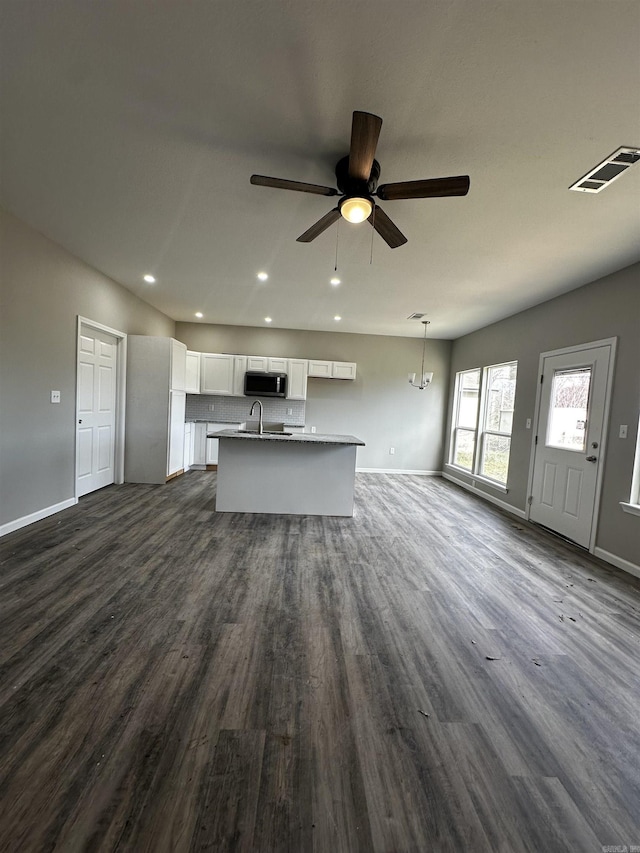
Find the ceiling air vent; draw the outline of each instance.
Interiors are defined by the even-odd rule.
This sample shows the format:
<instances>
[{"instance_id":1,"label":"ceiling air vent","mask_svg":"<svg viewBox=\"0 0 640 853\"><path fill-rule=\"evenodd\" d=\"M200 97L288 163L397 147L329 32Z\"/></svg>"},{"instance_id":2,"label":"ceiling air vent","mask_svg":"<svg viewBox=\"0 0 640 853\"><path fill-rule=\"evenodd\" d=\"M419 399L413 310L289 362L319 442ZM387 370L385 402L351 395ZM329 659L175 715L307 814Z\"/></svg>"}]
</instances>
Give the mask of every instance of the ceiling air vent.
<instances>
[{"instance_id":1,"label":"ceiling air vent","mask_svg":"<svg viewBox=\"0 0 640 853\"><path fill-rule=\"evenodd\" d=\"M423 313L422 313L417 312L413 313L406 318L409 320L416 320L421 319L426 315Z\"/></svg>"},{"instance_id":2,"label":"ceiling air vent","mask_svg":"<svg viewBox=\"0 0 640 853\"><path fill-rule=\"evenodd\" d=\"M568 189L580 192L597 193L610 184L631 166L640 159L640 148L630 147L621 147L605 160L592 169Z\"/></svg>"}]
</instances>

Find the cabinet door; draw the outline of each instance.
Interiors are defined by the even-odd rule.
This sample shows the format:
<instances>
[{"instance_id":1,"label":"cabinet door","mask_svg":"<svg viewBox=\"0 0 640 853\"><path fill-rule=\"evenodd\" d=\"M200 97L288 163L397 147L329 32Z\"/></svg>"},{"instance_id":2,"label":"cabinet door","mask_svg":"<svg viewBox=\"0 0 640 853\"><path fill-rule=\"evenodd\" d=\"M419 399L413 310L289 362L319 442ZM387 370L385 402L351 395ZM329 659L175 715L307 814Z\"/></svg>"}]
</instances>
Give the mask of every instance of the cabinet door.
<instances>
[{"instance_id":1,"label":"cabinet door","mask_svg":"<svg viewBox=\"0 0 640 853\"><path fill-rule=\"evenodd\" d=\"M269 357L268 362L268 371L273 372L286 373L287 371L288 359L284 358L276 357Z\"/></svg>"},{"instance_id":2,"label":"cabinet door","mask_svg":"<svg viewBox=\"0 0 640 853\"><path fill-rule=\"evenodd\" d=\"M333 362L332 367L332 378L336 379L351 380L355 380L356 376L356 363Z\"/></svg>"},{"instance_id":3,"label":"cabinet door","mask_svg":"<svg viewBox=\"0 0 640 853\"><path fill-rule=\"evenodd\" d=\"M287 393L287 399L305 400L307 395L307 376L308 364L306 360L300 359L290 359L288 362L287 374L288 372Z\"/></svg>"},{"instance_id":4,"label":"cabinet door","mask_svg":"<svg viewBox=\"0 0 640 853\"><path fill-rule=\"evenodd\" d=\"M253 371L268 372L268 365L269 361L268 357L248 356L247 359L247 365L246 369L249 371Z\"/></svg>"},{"instance_id":5,"label":"cabinet door","mask_svg":"<svg viewBox=\"0 0 640 853\"><path fill-rule=\"evenodd\" d=\"M187 393L200 394L200 352L195 352L187 351L186 356L186 376L185 389Z\"/></svg>"},{"instance_id":6,"label":"cabinet door","mask_svg":"<svg viewBox=\"0 0 640 853\"><path fill-rule=\"evenodd\" d=\"M308 377L328 378L332 378L332 361L316 360L308 360Z\"/></svg>"},{"instance_id":7,"label":"cabinet door","mask_svg":"<svg viewBox=\"0 0 640 853\"><path fill-rule=\"evenodd\" d=\"M207 465L217 464L218 460L219 439L206 439L206 453L205 460ZM206 424L207 429L207 433L211 433L230 428L230 424L211 423Z\"/></svg>"},{"instance_id":8,"label":"cabinet door","mask_svg":"<svg viewBox=\"0 0 640 853\"><path fill-rule=\"evenodd\" d=\"M233 396L244 396L244 378L247 367L247 356L234 356L234 369L233 392Z\"/></svg>"},{"instance_id":9,"label":"cabinet door","mask_svg":"<svg viewBox=\"0 0 640 853\"><path fill-rule=\"evenodd\" d=\"M168 448L167 459L167 477L183 469L186 393L183 391L169 391L169 400Z\"/></svg>"},{"instance_id":10,"label":"cabinet door","mask_svg":"<svg viewBox=\"0 0 640 853\"><path fill-rule=\"evenodd\" d=\"M192 464L202 466L204 466L206 461L206 444L207 424L200 422L195 424L194 425L194 440L193 459Z\"/></svg>"},{"instance_id":11,"label":"cabinet door","mask_svg":"<svg viewBox=\"0 0 640 853\"><path fill-rule=\"evenodd\" d=\"M184 424L184 434L183 457L183 464L182 466L185 471L189 469L191 463L190 459L191 455L190 451L191 445L191 440L193 428L193 424L188 422Z\"/></svg>"},{"instance_id":12,"label":"cabinet door","mask_svg":"<svg viewBox=\"0 0 640 853\"><path fill-rule=\"evenodd\" d=\"M170 388L173 390L182 391L186 391L186 354L187 350L186 345L171 338L171 353Z\"/></svg>"},{"instance_id":13,"label":"cabinet door","mask_svg":"<svg viewBox=\"0 0 640 853\"><path fill-rule=\"evenodd\" d=\"M226 354L201 353L201 394L231 395L233 391L233 380L234 356Z\"/></svg>"}]
</instances>

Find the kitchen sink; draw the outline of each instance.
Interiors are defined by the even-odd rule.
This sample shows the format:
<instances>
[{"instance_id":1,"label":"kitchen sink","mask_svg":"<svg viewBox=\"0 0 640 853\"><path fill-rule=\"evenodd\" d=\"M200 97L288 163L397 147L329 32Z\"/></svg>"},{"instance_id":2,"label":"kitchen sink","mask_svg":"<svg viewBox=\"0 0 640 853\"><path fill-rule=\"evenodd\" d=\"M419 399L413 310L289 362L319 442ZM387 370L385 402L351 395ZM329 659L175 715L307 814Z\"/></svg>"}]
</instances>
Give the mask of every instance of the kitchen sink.
<instances>
[{"instance_id":1,"label":"kitchen sink","mask_svg":"<svg viewBox=\"0 0 640 853\"><path fill-rule=\"evenodd\" d=\"M263 434L270 435L281 435L288 436L293 434L284 430L284 423L278 422L263 422ZM259 434L258 421L240 423L237 430L238 433Z\"/></svg>"},{"instance_id":2,"label":"kitchen sink","mask_svg":"<svg viewBox=\"0 0 640 853\"><path fill-rule=\"evenodd\" d=\"M263 435L289 436L293 433L282 430L271 430L263 429ZM249 434L258 435L260 430L257 429L238 429L234 432L245 434Z\"/></svg>"}]
</instances>

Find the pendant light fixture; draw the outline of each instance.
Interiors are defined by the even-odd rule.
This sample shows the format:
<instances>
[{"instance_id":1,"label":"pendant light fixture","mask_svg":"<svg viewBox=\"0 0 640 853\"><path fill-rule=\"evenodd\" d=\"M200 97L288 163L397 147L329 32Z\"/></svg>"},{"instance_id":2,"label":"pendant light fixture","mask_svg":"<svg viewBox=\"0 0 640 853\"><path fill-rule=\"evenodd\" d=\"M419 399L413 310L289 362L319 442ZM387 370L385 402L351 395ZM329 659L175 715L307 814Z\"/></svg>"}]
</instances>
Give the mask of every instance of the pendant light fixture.
<instances>
[{"instance_id":1,"label":"pendant light fixture","mask_svg":"<svg viewBox=\"0 0 640 853\"><path fill-rule=\"evenodd\" d=\"M427 331L427 327L431 322L428 320L422 320L424 327L424 333L422 359L421 372L420 376L421 378L419 383L415 383L416 373L409 373L408 376L409 384L423 391L431 382L433 378L433 372L425 372L424 368L425 360Z\"/></svg>"}]
</instances>

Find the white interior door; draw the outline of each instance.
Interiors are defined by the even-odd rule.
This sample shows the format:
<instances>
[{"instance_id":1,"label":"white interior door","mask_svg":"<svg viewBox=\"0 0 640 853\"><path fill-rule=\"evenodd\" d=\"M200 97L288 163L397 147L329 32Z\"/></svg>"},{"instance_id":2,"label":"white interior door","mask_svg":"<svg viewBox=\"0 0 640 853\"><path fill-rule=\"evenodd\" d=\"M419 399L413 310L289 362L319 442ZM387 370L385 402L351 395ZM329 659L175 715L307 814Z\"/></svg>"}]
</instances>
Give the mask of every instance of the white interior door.
<instances>
[{"instance_id":1,"label":"white interior door","mask_svg":"<svg viewBox=\"0 0 640 853\"><path fill-rule=\"evenodd\" d=\"M542 378L531 493L529 518L584 547L589 548L594 521L604 436L605 414L609 384L609 369L611 357L611 345L602 345L547 355L542 361Z\"/></svg>"},{"instance_id":2,"label":"white interior door","mask_svg":"<svg viewBox=\"0 0 640 853\"><path fill-rule=\"evenodd\" d=\"M114 336L81 323L79 334L77 382L77 413L76 472L78 497L113 483L115 478L116 408L118 339Z\"/></svg>"}]
</instances>

